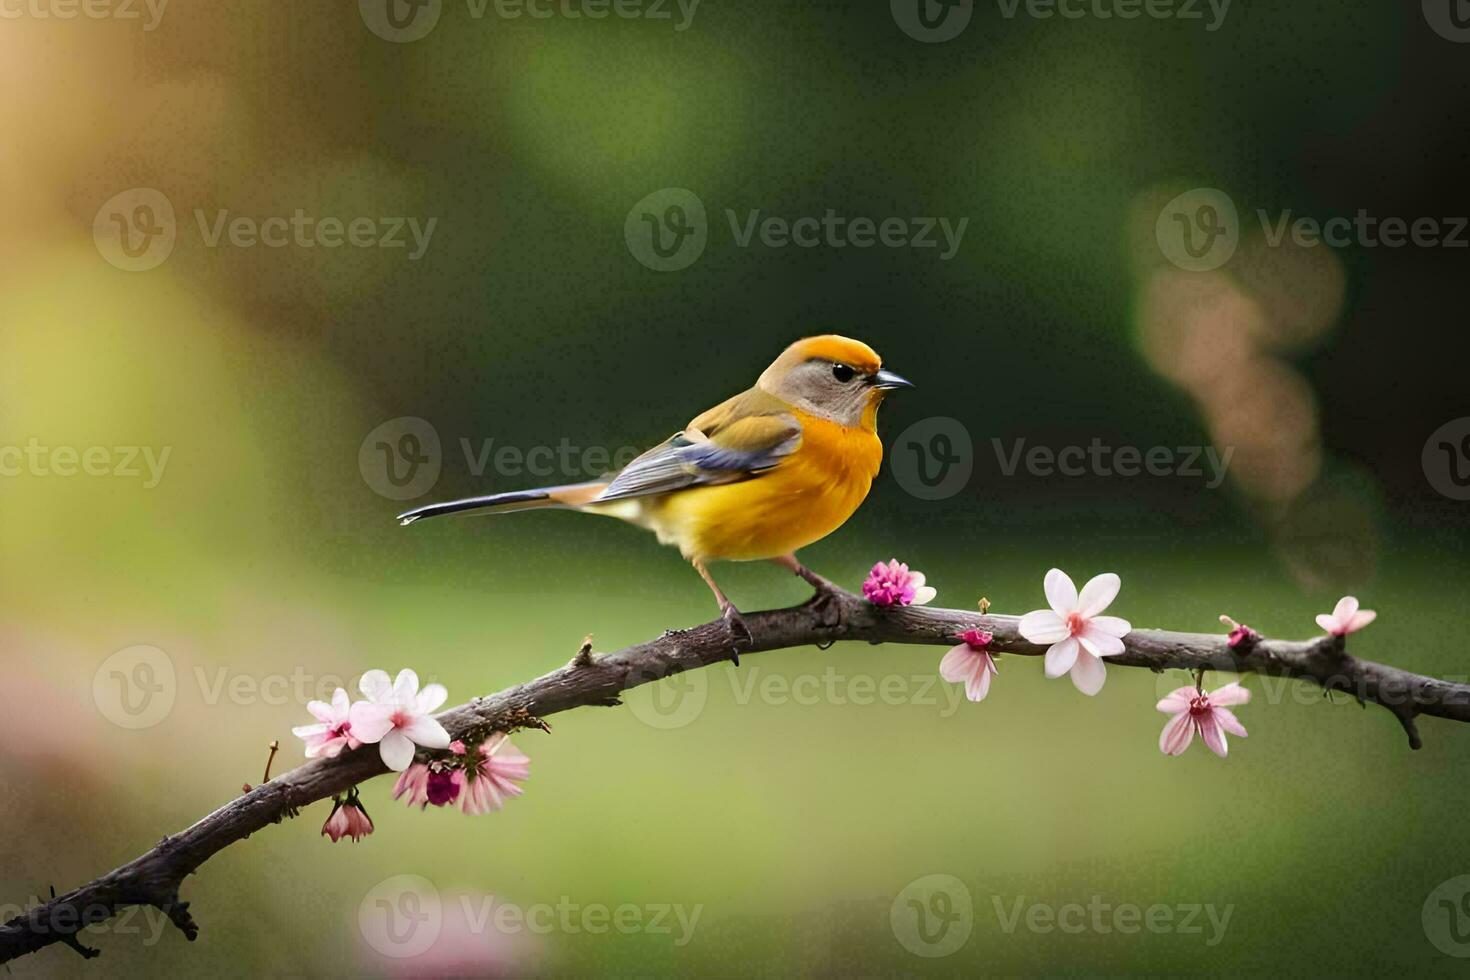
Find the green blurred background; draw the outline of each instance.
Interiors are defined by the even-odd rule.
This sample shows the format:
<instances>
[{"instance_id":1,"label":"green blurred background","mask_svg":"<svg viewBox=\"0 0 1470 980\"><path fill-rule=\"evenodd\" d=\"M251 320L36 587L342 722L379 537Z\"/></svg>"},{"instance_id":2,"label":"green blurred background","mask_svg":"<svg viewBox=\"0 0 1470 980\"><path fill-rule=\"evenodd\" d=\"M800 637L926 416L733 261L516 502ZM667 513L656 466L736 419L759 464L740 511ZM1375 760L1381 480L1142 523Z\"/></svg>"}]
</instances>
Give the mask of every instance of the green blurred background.
<instances>
[{"instance_id":1,"label":"green blurred background","mask_svg":"<svg viewBox=\"0 0 1470 980\"><path fill-rule=\"evenodd\" d=\"M711 617L709 593L675 554L627 526L559 513L397 527L391 517L412 503L537 483L531 476L474 467L460 445L644 447L750 381L793 338L830 329L865 339L919 386L883 408L885 438L932 417L954 418L973 441L973 477L950 497L920 500L887 467L863 510L804 560L851 588L875 560L897 556L926 571L943 605L1035 609L1046 568L1122 574L1117 611L1136 625L1208 630L1227 612L1272 635L1303 636L1345 591L1381 613L1353 651L1429 674L1466 676L1454 613L1470 577L1464 504L1437 493L1420 455L1432 431L1466 412L1462 362L1464 250L1269 246L1251 214L1463 216L1468 47L1436 34L1416 4L1236 3L1215 31L1203 19L1040 19L976 2L968 28L942 44L908 37L885 4L702 2L690 18L511 18L446 0L431 32L402 44L373 32L374 5L171 2L159 21L9 16L0 26L6 225L0 244L0 446L169 448L162 479L24 472L0 478L0 654L5 662L0 855L7 911L120 864L258 780L269 739L294 766L306 698L274 678L352 681L367 668L412 666L463 702L562 665L588 631L606 651ZM932 682L940 649L845 645L766 654L629 693L630 708L580 710L516 741L534 761L526 795L490 817L404 811L381 779L363 789L378 832L355 846L318 837L324 804L224 851L185 886L204 932L193 945L141 915L90 938L105 957L87 964L60 946L12 964L15 976L340 974L907 975L1070 973L1453 973L1459 962L1431 942L1434 888L1470 870L1462 784L1470 734L1430 719L1413 754L1389 713L1258 678L1230 757L1160 755L1155 699L1188 679L1116 668L1095 700L1013 657L979 706ZM937 249L738 246L724 213L969 218L960 251L946 262ZM209 246L193 213L438 218L427 249ZM992 444L1232 447L1230 478L1005 475ZM693 934L482 931L456 920L459 894L514 904L701 908ZM997 908L1094 902L1233 909L1222 937L1187 932L1007 931ZM1243 215L1239 249L1221 269L1188 273L1168 263L1153 230L1164 202L1196 186L1223 189ZM398 875L422 875L446 902L442 942L422 959L383 957L366 939L357 913L374 888ZM708 247L687 269L652 272L624 242L629 209L659 188L689 188L708 209ZM970 938L946 957L916 956L889 919L910 883L934 873L958 878L974 901ZM109 655L139 644L163 650L174 675L173 709L144 729L114 725L93 686ZM119 269L93 219L130 188L155 189L177 213L174 250L148 271ZM442 441L437 482L405 504L358 457L371 432L423 418ZM801 601L800 583L763 564L715 569L746 610Z\"/></svg>"}]
</instances>

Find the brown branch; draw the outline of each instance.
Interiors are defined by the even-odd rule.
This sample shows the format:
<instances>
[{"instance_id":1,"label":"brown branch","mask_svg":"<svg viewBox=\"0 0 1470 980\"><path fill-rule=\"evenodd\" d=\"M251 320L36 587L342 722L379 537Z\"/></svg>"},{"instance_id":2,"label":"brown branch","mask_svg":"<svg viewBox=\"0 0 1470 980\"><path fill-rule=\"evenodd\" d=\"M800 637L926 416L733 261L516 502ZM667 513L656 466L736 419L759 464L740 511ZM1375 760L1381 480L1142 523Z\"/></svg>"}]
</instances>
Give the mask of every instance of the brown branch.
<instances>
[{"instance_id":1,"label":"brown branch","mask_svg":"<svg viewBox=\"0 0 1470 980\"><path fill-rule=\"evenodd\" d=\"M88 956L97 954L81 944L76 934L85 926L104 921L127 905L151 905L163 910L190 941L199 931L179 893L182 882L215 853L314 802L329 798L386 771L374 745L333 758L312 760L243 794L176 835L165 837L145 854L85 885L31 909L0 926L0 963L60 942ZM1107 659L1113 666L1257 673L1305 680L1388 708L1402 724L1413 749L1421 746L1414 719L1420 714L1470 722L1470 685L1435 679L1348 656L1343 638L1325 636L1307 641L1256 640L1231 649L1225 636L1139 629L1126 636L1124 653ZM543 716L582 706L620 704L620 692L679 673L732 659L731 636L727 623L717 620L691 629L667 632L659 638L600 657L592 655L590 637L569 664L536 679L455 708L438 717L454 738L544 725ZM830 586L802 606L744 615L753 640L739 649L742 654L812 645L827 646L838 640L950 645L961 630L976 628L993 633L992 651L1036 657L1045 651L1018 635L1018 617L927 607L877 608L851 593Z\"/></svg>"}]
</instances>

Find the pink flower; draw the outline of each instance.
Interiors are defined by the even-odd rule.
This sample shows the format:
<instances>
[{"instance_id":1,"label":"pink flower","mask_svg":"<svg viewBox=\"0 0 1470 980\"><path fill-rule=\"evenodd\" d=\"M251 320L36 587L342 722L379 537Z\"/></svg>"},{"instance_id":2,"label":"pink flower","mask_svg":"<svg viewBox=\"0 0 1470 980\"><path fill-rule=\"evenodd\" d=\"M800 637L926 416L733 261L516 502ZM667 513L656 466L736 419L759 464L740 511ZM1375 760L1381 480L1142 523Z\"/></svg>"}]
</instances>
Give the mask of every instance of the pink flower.
<instances>
[{"instance_id":1,"label":"pink flower","mask_svg":"<svg viewBox=\"0 0 1470 980\"><path fill-rule=\"evenodd\" d=\"M1244 644L1252 644L1260 640L1260 635L1247 625L1241 624L1233 628L1227 639L1227 645L1233 649Z\"/></svg>"},{"instance_id":2,"label":"pink flower","mask_svg":"<svg viewBox=\"0 0 1470 980\"><path fill-rule=\"evenodd\" d=\"M455 774L443 769L431 768L426 784L427 803L440 807L452 802L460 795L461 785L455 778Z\"/></svg>"},{"instance_id":3,"label":"pink flower","mask_svg":"<svg viewBox=\"0 0 1470 980\"><path fill-rule=\"evenodd\" d=\"M447 731L429 714L446 701L448 691L440 684L429 684L420 692L418 677L413 670L404 668L391 683L383 670L370 670L360 680L360 690L370 700L356 702L351 706L350 717L353 733L363 744L378 743L382 760L390 769L401 772L408 768L414 757L415 745L435 749L447 748L450 740Z\"/></svg>"},{"instance_id":4,"label":"pink flower","mask_svg":"<svg viewBox=\"0 0 1470 980\"><path fill-rule=\"evenodd\" d=\"M1230 683L1212 693L1190 686L1178 688L1157 703L1157 710L1173 715L1162 730L1159 746L1166 755L1175 756L1182 754L1191 743L1197 731L1208 748L1220 757L1226 756L1228 750L1225 732L1245 738L1248 733L1227 706L1248 703L1251 692L1237 683Z\"/></svg>"},{"instance_id":5,"label":"pink flower","mask_svg":"<svg viewBox=\"0 0 1470 980\"><path fill-rule=\"evenodd\" d=\"M874 565L862 586L863 595L873 604L878 606L907 605L925 605L938 595L935 589L926 585L924 573L910 570L908 566L894 559L885 564L881 562Z\"/></svg>"},{"instance_id":6,"label":"pink flower","mask_svg":"<svg viewBox=\"0 0 1470 980\"><path fill-rule=\"evenodd\" d=\"M308 711L319 720L318 724L293 727L292 733L305 741L305 757L312 758L320 756L330 758L336 757L344 748L357 749L362 743L352 735L349 717L349 694L340 687L335 690L331 705L315 699L307 704Z\"/></svg>"},{"instance_id":7,"label":"pink flower","mask_svg":"<svg viewBox=\"0 0 1470 980\"><path fill-rule=\"evenodd\" d=\"M477 748L478 761L452 773L462 790L459 800L462 811L467 814L477 815L500 809L503 805L506 797L520 795L524 792L517 782L529 778L529 759L515 749L503 734L492 745L483 744Z\"/></svg>"},{"instance_id":8,"label":"pink flower","mask_svg":"<svg viewBox=\"0 0 1470 980\"><path fill-rule=\"evenodd\" d=\"M956 683L965 683L967 696L971 701L980 702L987 696L992 676L998 673L987 648L994 638L991 633L975 629L965 631L958 636L963 642L950 649L943 658L939 666L939 673L944 680Z\"/></svg>"},{"instance_id":9,"label":"pink flower","mask_svg":"<svg viewBox=\"0 0 1470 980\"><path fill-rule=\"evenodd\" d=\"M335 843L344 837L350 837L355 843L374 831L373 822L361 805L355 787L345 799L335 799L335 805L321 831L322 835L327 836Z\"/></svg>"},{"instance_id":10,"label":"pink flower","mask_svg":"<svg viewBox=\"0 0 1470 980\"><path fill-rule=\"evenodd\" d=\"M1377 615L1374 610L1360 610L1358 598L1346 596L1339 600L1331 614L1320 614L1316 616L1316 623L1331 635L1343 636L1361 629L1373 622Z\"/></svg>"},{"instance_id":11,"label":"pink flower","mask_svg":"<svg viewBox=\"0 0 1470 980\"><path fill-rule=\"evenodd\" d=\"M427 764L414 762L399 774L392 792L392 798L396 800L402 798L407 806L419 805L424 808L428 802L428 788L429 768Z\"/></svg>"},{"instance_id":12,"label":"pink flower","mask_svg":"<svg viewBox=\"0 0 1470 980\"><path fill-rule=\"evenodd\" d=\"M1094 695L1104 686L1106 674L1102 658L1122 653L1125 649L1122 639L1131 629L1131 623L1120 618L1100 615L1119 593L1121 582L1117 574L1105 573L1088 580L1079 595L1072 580L1061 570L1053 568L1046 575L1043 588L1051 609L1030 612L1021 619L1018 629L1024 638L1035 644L1050 644L1045 656L1045 675L1051 679L1070 672L1074 684L1083 694Z\"/></svg>"}]
</instances>

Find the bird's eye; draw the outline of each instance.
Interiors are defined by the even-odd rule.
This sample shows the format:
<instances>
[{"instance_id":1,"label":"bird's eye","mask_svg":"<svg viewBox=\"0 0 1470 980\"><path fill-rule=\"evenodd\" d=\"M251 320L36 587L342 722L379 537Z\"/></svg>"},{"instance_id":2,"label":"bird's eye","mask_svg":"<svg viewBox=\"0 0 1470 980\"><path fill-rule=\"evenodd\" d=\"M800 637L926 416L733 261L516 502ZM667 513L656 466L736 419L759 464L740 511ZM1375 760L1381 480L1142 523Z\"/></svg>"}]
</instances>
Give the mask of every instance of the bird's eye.
<instances>
[{"instance_id":1,"label":"bird's eye","mask_svg":"<svg viewBox=\"0 0 1470 980\"><path fill-rule=\"evenodd\" d=\"M841 383L847 383L853 380L856 374L855 370L851 367L844 364L837 363L833 365L832 372L835 379Z\"/></svg>"}]
</instances>

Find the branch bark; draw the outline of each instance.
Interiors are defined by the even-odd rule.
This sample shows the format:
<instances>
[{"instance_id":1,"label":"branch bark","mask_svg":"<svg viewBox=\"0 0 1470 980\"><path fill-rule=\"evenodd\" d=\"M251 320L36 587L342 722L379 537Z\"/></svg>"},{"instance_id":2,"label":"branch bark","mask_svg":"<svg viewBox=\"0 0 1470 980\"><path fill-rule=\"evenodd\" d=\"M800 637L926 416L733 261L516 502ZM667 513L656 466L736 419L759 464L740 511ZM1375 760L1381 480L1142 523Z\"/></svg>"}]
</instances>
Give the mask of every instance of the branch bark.
<instances>
[{"instance_id":1,"label":"branch bark","mask_svg":"<svg viewBox=\"0 0 1470 980\"><path fill-rule=\"evenodd\" d=\"M106 920L128 905L151 905L163 910L190 941L200 930L179 894L183 880L216 853L308 805L341 794L354 785L387 772L374 745L335 758L312 760L241 795L177 834L167 836L141 856L68 893L57 896L0 926L0 963L60 942L89 957L99 955L78 939L81 928ZM1440 680L1349 656L1342 637L1325 636L1306 641L1261 640L1230 647L1225 635L1139 629L1127 634L1124 653L1107 659L1112 666L1253 673L1301 679L1384 706L1400 721L1414 750L1421 746L1415 720L1421 714L1470 723L1470 685ZM595 657L588 640L567 665L531 681L451 709L438 717L454 739L544 725L543 717L577 707L618 705L623 690L732 659L731 633L722 619L689 629L669 631L654 640ZM1027 642L1018 632L1019 617L924 607L880 608L831 585L800 606L744 615L753 640L739 648L740 655L844 640L877 643L953 645L959 632L973 628L993 633L992 652L1039 657L1046 648Z\"/></svg>"}]
</instances>

